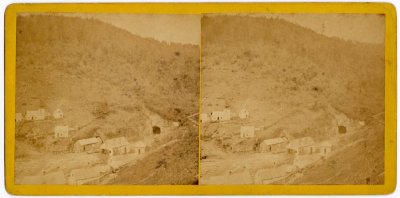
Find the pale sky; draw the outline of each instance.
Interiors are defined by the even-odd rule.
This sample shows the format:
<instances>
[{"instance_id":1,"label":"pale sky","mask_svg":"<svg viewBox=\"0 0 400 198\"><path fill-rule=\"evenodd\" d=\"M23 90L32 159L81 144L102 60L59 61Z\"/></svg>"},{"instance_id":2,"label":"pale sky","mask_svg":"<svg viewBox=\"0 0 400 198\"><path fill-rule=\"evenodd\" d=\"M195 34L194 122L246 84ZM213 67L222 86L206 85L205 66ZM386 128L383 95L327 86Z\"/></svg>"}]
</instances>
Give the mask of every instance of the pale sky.
<instances>
[{"instance_id":1,"label":"pale sky","mask_svg":"<svg viewBox=\"0 0 400 198\"><path fill-rule=\"evenodd\" d=\"M267 14L263 16L280 18L299 25L313 30L318 33L320 33L330 37L337 37L346 40L369 43L379 44L383 44L385 36L385 19L384 15L372 14Z\"/></svg>"},{"instance_id":2,"label":"pale sky","mask_svg":"<svg viewBox=\"0 0 400 198\"><path fill-rule=\"evenodd\" d=\"M61 14L67 16L78 16L84 18L94 18L126 30L136 35L147 38L152 38L161 41L198 45L200 43L201 15L179 15L157 14L94 14L72 13Z\"/></svg>"},{"instance_id":3,"label":"pale sky","mask_svg":"<svg viewBox=\"0 0 400 198\"><path fill-rule=\"evenodd\" d=\"M201 15L178 15L156 14L95 14L73 13L67 13L61 15L70 16L78 16L84 18L94 18L105 22L126 30L132 33L143 37L152 38L161 41L189 44L199 44L201 31ZM275 18L280 18L307 28L311 29L316 32L331 37L337 37L346 40L369 43L383 44L385 35L385 20L384 15L372 14L248 14L247 16Z\"/></svg>"}]
</instances>

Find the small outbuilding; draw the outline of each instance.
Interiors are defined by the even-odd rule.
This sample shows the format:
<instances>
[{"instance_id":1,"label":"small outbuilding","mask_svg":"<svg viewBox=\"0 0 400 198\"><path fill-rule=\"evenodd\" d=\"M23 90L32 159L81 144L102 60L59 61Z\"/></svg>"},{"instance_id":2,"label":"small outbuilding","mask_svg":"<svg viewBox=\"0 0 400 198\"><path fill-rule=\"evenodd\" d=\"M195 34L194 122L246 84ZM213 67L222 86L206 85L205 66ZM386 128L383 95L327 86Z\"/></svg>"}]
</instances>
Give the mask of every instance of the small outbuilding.
<instances>
[{"instance_id":1,"label":"small outbuilding","mask_svg":"<svg viewBox=\"0 0 400 198\"><path fill-rule=\"evenodd\" d=\"M241 109L239 113L239 118L241 119L245 119L249 117L249 111L246 109Z\"/></svg>"},{"instance_id":2,"label":"small outbuilding","mask_svg":"<svg viewBox=\"0 0 400 198\"><path fill-rule=\"evenodd\" d=\"M69 134L69 127L67 126L55 126L54 133L55 131L55 138L68 138Z\"/></svg>"},{"instance_id":3,"label":"small outbuilding","mask_svg":"<svg viewBox=\"0 0 400 198\"><path fill-rule=\"evenodd\" d=\"M255 127L253 126L241 126L240 131L240 137L243 138L253 138L255 135Z\"/></svg>"},{"instance_id":4,"label":"small outbuilding","mask_svg":"<svg viewBox=\"0 0 400 198\"><path fill-rule=\"evenodd\" d=\"M54 120L55 119L60 119L64 118L64 115L62 110L58 108L59 109L56 109L53 113Z\"/></svg>"}]
</instances>

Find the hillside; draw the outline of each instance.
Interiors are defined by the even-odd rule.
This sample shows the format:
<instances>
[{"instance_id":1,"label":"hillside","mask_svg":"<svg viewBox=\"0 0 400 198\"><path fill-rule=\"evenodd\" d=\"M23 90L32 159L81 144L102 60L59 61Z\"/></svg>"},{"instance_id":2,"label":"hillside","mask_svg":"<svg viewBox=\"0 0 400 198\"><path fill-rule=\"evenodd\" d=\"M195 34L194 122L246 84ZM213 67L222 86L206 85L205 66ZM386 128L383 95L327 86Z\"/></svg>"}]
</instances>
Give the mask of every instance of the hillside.
<instances>
[{"instance_id":1,"label":"hillside","mask_svg":"<svg viewBox=\"0 0 400 198\"><path fill-rule=\"evenodd\" d=\"M378 117L384 110L384 45L353 42L325 36L308 29L281 19L243 16L225 16L209 15L202 18L202 99L223 98L226 102L226 106L236 115L244 107L250 112L250 118L245 120L244 124L264 128L254 133L256 139L273 138L283 134L290 139L310 136L317 142L327 140L338 142L335 146L336 152L329 161L323 162L303 172L303 176L286 183L339 183L365 183L367 178L369 183L381 183L383 178L384 140L383 116ZM345 120L350 123L349 134L341 135L337 132L337 120ZM203 151L221 153L203 147ZM236 155L229 152L225 155L228 160L230 155ZM237 126L233 135L240 133ZM205 139L202 145L211 145ZM231 123L240 123L234 119Z\"/></svg>"},{"instance_id":2,"label":"hillside","mask_svg":"<svg viewBox=\"0 0 400 198\"><path fill-rule=\"evenodd\" d=\"M23 113L28 110L43 108L51 113L57 108L63 109L65 117L59 121L27 122L18 127L16 136L22 143L16 147L18 157L30 155L22 144L32 144L38 152L44 152L44 146L53 140L48 139L53 136L53 129L55 124L69 125L73 130L71 134L72 141L97 135L105 139L124 136L130 141L143 140L148 143L150 150L167 141L162 139L154 144L152 137L152 126L157 125L166 129L164 132L177 133L169 126L174 122L181 122L180 130L190 133L197 134L197 129L193 129L185 121L186 116L198 112L199 49L197 45L161 42L153 39L140 37L106 23L93 19L84 19L77 17L42 15L17 16L16 104L16 112ZM45 133L48 138L36 140L33 143L21 140L35 130ZM174 153L185 159L186 166L191 167L197 163L197 155L184 153L177 151ZM180 140L193 147L192 151L198 148L198 144L187 136ZM197 168L193 169L188 177L195 178ZM50 127L43 127L47 123Z\"/></svg>"},{"instance_id":3,"label":"hillside","mask_svg":"<svg viewBox=\"0 0 400 198\"><path fill-rule=\"evenodd\" d=\"M171 118L176 118L174 109L180 109L191 112L196 109L195 103L198 86L198 46L162 43L155 40L135 36L126 31L116 28L111 25L96 20L53 16L30 16L28 17L18 17L17 38L17 96L22 95L43 100L47 98L67 98L73 100L80 99L83 94L88 102L119 101L128 100L133 101L142 100L146 103L152 103L152 108L159 113ZM72 89L78 85L79 89ZM29 89L23 89L29 85Z\"/></svg>"},{"instance_id":4,"label":"hillside","mask_svg":"<svg viewBox=\"0 0 400 198\"><path fill-rule=\"evenodd\" d=\"M177 185L197 184L198 182L197 176L198 172L198 161L193 159L198 157L198 147L194 147L193 145L198 146L198 134L194 133L187 134L184 130L177 134L175 134L185 136L185 141L179 140L177 141L173 140L164 144L158 149L153 151L151 155L137 162L133 165L122 169L120 172L120 176L111 182L113 184L117 184L121 185L126 184L155 184L166 185L170 184Z\"/></svg>"},{"instance_id":5,"label":"hillside","mask_svg":"<svg viewBox=\"0 0 400 198\"><path fill-rule=\"evenodd\" d=\"M229 75L223 76L231 86L241 88L240 83L235 79L241 78L255 81L261 78L269 83L263 87L245 87L250 90L223 89L224 84L219 84L222 90L231 90L230 96L238 96L234 91L244 93L252 96L283 100L286 103L302 103L301 105L309 104L326 99L332 105L350 115L366 117L383 111L384 69L384 45L359 43L344 41L337 38L329 38L302 27L280 19L267 19L252 17L211 16L202 18L202 49L204 71L203 80L205 87L213 83L221 73L228 71ZM207 68L219 67L221 71L207 72ZM261 86L261 83L254 83L254 86ZM207 89L205 89L203 95L207 95Z\"/></svg>"}]
</instances>

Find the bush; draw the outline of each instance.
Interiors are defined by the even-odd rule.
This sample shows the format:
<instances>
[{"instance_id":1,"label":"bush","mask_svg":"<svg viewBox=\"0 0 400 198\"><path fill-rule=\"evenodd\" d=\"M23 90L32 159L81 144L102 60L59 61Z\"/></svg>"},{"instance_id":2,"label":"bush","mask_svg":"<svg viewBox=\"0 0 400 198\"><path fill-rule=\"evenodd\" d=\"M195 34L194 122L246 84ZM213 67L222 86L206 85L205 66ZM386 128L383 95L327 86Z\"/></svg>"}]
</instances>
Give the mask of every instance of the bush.
<instances>
[{"instance_id":1,"label":"bush","mask_svg":"<svg viewBox=\"0 0 400 198\"><path fill-rule=\"evenodd\" d=\"M111 112L111 110L110 105L106 102L99 102L101 103L97 103L94 108L92 112L93 116L95 116L97 118L104 118L108 116Z\"/></svg>"}]
</instances>

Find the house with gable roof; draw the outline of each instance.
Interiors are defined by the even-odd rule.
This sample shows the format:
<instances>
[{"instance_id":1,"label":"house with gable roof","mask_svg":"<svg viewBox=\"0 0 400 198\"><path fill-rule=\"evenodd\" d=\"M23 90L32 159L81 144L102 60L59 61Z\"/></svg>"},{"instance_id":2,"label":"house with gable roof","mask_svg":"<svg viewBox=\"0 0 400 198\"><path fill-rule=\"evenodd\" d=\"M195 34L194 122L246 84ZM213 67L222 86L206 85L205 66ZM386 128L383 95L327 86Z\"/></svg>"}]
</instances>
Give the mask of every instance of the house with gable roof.
<instances>
[{"instance_id":1,"label":"house with gable roof","mask_svg":"<svg viewBox=\"0 0 400 198\"><path fill-rule=\"evenodd\" d=\"M132 144L131 143L130 150L131 152L136 154L141 155L145 153L146 144L142 141L137 141L139 142L136 142Z\"/></svg>"},{"instance_id":2,"label":"house with gable roof","mask_svg":"<svg viewBox=\"0 0 400 198\"><path fill-rule=\"evenodd\" d=\"M267 139L261 142L259 147L259 151L262 152L280 152L280 151L284 152L286 148L287 142L288 142L287 138L283 137L278 137L280 138Z\"/></svg>"},{"instance_id":3,"label":"house with gable roof","mask_svg":"<svg viewBox=\"0 0 400 198\"><path fill-rule=\"evenodd\" d=\"M91 138L83 139L76 141L73 147L73 151L76 152L92 152L99 148L102 142L102 139L99 137L93 137Z\"/></svg>"},{"instance_id":4,"label":"house with gable roof","mask_svg":"<svg viewBox=\"0 0 400 198\"><path fill-rule=\"evenodd\" d=\"M286 148L287 148L288 153L293 153L298 155L311 154L315 153L315 149L314 148L315 144L314 140L310 137L301 137L303 138L294 139L290 141Z\"/></svg>"},{"instance_id":5,"label":"house with gable roof","mask_svg":"<svg viewBox=\"0 0 400 198\"><path fill-rule=\"evenodd\" d=\"M103 151L108 152L111 156L113 155L126 154L130 152L130 145L128 141L125 137L120 137L116 138L110 139L104 141L102 145L100 147Z\"/></svg>"}]
</instances>

